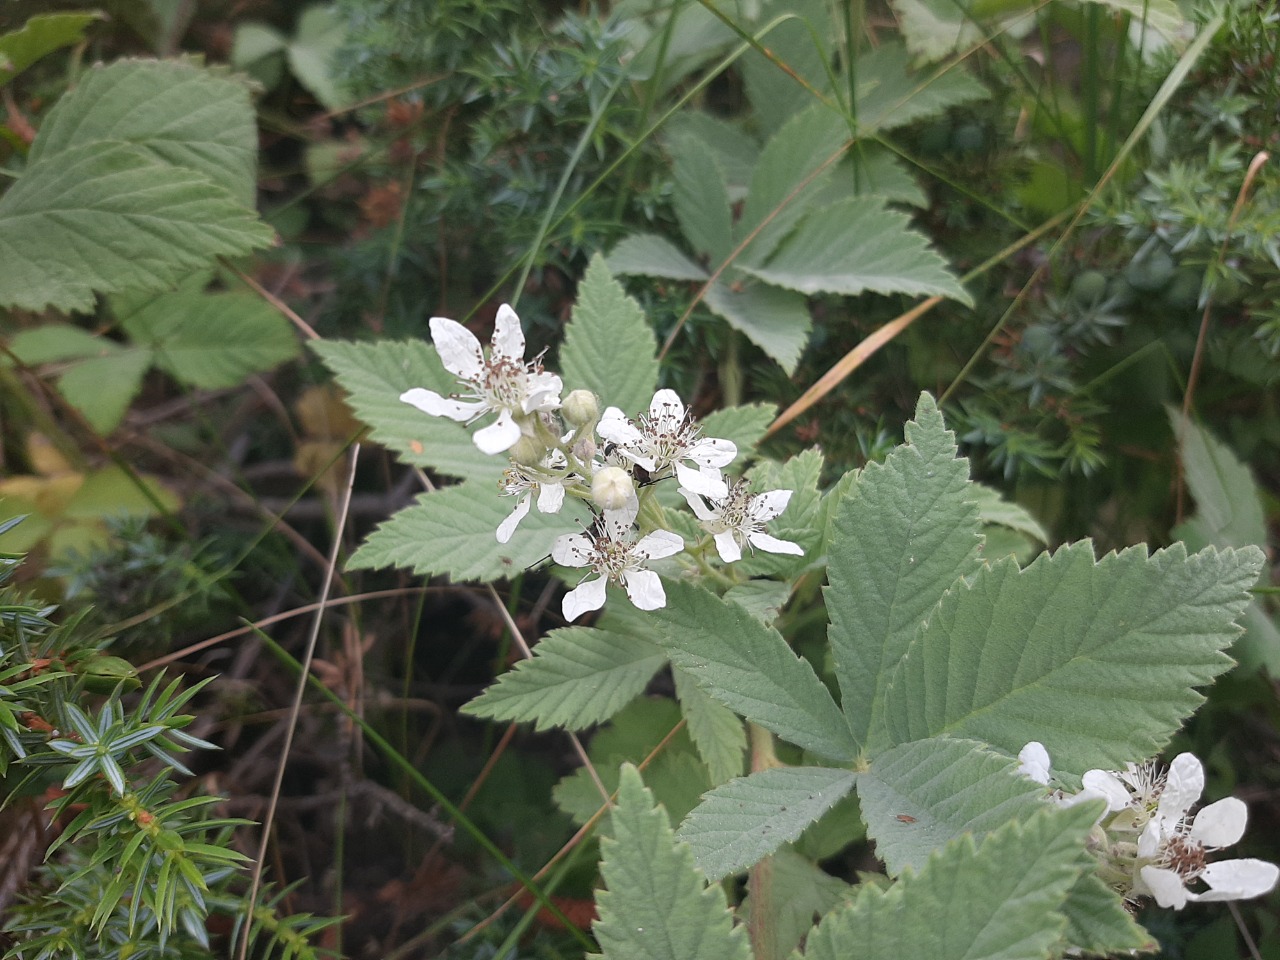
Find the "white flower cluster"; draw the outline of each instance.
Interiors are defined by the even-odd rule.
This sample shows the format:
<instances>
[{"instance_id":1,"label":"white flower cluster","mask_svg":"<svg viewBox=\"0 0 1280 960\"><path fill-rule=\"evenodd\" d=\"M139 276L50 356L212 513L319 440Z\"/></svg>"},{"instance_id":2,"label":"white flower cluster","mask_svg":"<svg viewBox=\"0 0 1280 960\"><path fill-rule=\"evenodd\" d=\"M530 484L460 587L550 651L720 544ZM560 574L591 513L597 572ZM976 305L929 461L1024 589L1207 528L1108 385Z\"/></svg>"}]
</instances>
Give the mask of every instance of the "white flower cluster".
<instances>
[{"instance_id":1,"label":"white flower cluster","mask_svg":"<svg viewBox=\"0 0 1280 960\"><path fill-rule=\"evenodd\" d=\"M475 446L488 455L507 453L510 461L500 485L502 494L516 498L515 508L496 530L497 540L506 544L534 503L541 513L559 513L567 495L588 502L597 516L588 531L558 537L549 552L557 564L588 569L587 576L563 598L563 612L568 621L603 605L608 582L620 583L636 607L648 610L666 605L661 579L645 564L687 551L700 557L701 545L688 546L679 534L662 528L663 512L651 498L652 483L672 477L724 563L740 560L744 547L795 555L804 554L800 545L768 535L765 524L783 512L793 492L781 489L752 495L744 482L729 483L720 472L738 455L734 442L704 436L676 393L668 388L656 392L647 412L633 419L614 406L601 412L592 393L576 389L561 401L562 378L543 370L540 357L525 361L525 339L516 313L505 303L498 311L488 357L476 337L460 323L439 316L429 320L433 341L444 367L456 377L460 390L448 397L424 388L407 389L399 398L430 415L446 417L470 425L494 413L497 419L474 434Z\"/></svg>"},{"instance_id":2,"label":"white flower cluster","mask_svg":"<svg viewBox=\"0 0 1280 960\"><path fill-rule=\"evenodd\" d=\"M1254 858L1208 862L1207 854L1232 845L1244 835L1248 810L1241 800L1231 796L1207 805L1192 816L1191 809L1199 800L1205 785L1203 765L1192 753L1182 753L1164 770L1153 761L1127 765L1124 771L1089 770L1083 775L1081 791L1072 795L1056 789L1049 795L1054 802L1069 805L1092 799L1105 800L1106 809L1095 828L1096 838L1091 847L1100 860L1099 877L1131 901L1150 896L1161 906L1182 909L1188 902L1254 898L1272 891L1280 877L1280 867ZM1051 783L1049 755L1042 744L1032 741L1019 754L1020 772L1046 787ZM1198 880L1209 888L1201 892L1190 888Z\"/></svg>"}]
</instances>

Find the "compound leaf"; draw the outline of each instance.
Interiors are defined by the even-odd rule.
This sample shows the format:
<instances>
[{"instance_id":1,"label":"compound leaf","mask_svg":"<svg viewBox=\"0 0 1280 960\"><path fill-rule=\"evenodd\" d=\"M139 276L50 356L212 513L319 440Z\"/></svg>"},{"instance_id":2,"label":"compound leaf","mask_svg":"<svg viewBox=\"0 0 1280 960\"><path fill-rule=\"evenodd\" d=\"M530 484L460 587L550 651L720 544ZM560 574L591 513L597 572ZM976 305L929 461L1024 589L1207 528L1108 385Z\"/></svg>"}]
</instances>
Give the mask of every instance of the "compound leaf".
<instances>
[{"instance_id":1,"label":"compound leaf","mask_svg":"<svg viewBox=\"0 0 1280 960\"><path fill-rule=\"evenodd\" d=\"M692 677L677 668L673 670L676 692L689 734L708 769L712 784L719 784L742 774L744 754L747 746L746 733L742 721L734 712L713 699L698 686Z\"/></svg>"}]
</instances>

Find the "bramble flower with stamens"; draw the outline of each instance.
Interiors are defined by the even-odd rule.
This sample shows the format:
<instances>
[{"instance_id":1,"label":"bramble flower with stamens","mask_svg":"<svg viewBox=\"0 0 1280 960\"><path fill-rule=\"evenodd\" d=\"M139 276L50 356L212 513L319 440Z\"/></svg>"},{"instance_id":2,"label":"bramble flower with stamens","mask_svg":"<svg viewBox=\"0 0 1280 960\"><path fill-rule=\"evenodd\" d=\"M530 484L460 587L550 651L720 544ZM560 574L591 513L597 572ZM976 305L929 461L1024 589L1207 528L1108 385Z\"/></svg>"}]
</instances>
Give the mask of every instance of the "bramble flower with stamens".
<instances>
[{"instance_id":1,"label":"bramble flower with stamens","mask_svg":"<svg viewBox=\"0 0 1280 960\"><path fill-rule=\"evenodd\" d=\"M426 388L413 388L401 394L399 399L433 416L441 416L469 424L491 412L498 414L494 423L476 432L473 439L477 447L486 454L495 454L511 449L534 425L533 416L559 408L562 382L559 376L544 372L539 359L526 363L524 359L525 341L518 315L504 303L498 310L489 356L485 357L479 341L467 328L448 318L434 317L429 320L432 338L444 367L456 377L463 390L447 398Z\"/></svg>"},{"instance_id":2,"label":"bramble flower with stamens","mask_svg":"<svg viewBox=\"0 0 1280 960\"><path fill-rule=\"evenodd\" d=\"M605 602L607 582L621 583L635 607L645 611L665 607L666 597L658 574L644 568L646 561L670 557L684 549L684 540L675 533L661 529L650 532L637 541L632 539L632 526L637 514L636 504L630 503L621 510L605 510L589 533L559 536L553 545L552 556L555 562L568 567L589 567L596 576L589 575L564 596L562 607L565 618L571 622L586 612L600 608Z\"/></svg>"},{"instance_id":3,"label":"bramble flower with stamens","mask_svg":"<svg viewBox=\"0 0 1280 960\"><path fill-rule=\"evenodd\" d=\"M710 499L710 507L700 495L681 486L679 490L707 532L712 534L720 558L727 564L741 559L743 547L748 546L774 553L802 556L805 552L797 543L776 538L764 532L766 522L777 517L785 510L793 491L777 490L751 495L747 483L739 481L731 486L724 497Z\"/></svg>"},{"instance_id":4,"label":"bramble flower with stamens","mask_svg":"<svg viewBox=\"0 0 1280 960\"><path fill-rule=\"evenodd\" d=\"M509 542L520 522L529 512L531 502L535 500L540 513L558 513L563 505L566 485L578 482L580 478L576 474L566 473L567 461L565 455L558 450L552 450L544 457L540 470L525 466L513 460L499 485L503 496L520 497L509 516L502 521L497 530L497 539L501 544Z\"/></svg>"},{"instance_id":5,"label":"bramble flower with stamens","mask_svg":"<svg viewBox=\"0 0 1280 960\"><path fill-rule=\"evenodd\" d=\"M647 415L640 415L637 426L616 407L606 408L597 427L600 436L616 445L618 453L656 476L671 467L682 486L696 493L711 497L726 497L729 490L719 470L732 461L737 453L736 445L729 440L700 437L700 429L687 412L683 403L673 390L663 389L655 393Z\"/></svg>"}]
</instances>

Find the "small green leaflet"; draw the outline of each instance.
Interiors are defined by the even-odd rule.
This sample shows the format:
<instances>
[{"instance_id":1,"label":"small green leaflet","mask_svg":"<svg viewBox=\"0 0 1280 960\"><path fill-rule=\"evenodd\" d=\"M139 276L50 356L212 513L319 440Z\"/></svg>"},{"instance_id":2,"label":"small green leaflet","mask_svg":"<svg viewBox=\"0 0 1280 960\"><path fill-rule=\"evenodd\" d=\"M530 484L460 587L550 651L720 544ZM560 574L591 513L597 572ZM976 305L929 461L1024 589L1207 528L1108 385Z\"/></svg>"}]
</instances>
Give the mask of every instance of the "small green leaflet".
<instances>
[{"instance_id":1,"label":"small green leaflet","mask_svg":"<svg viewBox=\"0 0 1280 960\"><path fill-rule=\"evenodd\" d=\"M796 293L751 280L732 268L719 280L710 287L704 299L707 307L743 334L777 362L789 374L794 372L809 335L812 323L805 298Z\"/></svg>"},{"instance_id":2,"label":"small green leaflet","mask_svg":"<svg viewBox=\"0 0 1280 960\"><path fill-rule=\"evenodd\" d=\"M854 888L842 880L823 871L816 863L786 848L778 850L756 867L757 871L765 871L766 910L768 915L763 929L770 942L771 957L787 958L814 926L814 917L824 915L850 896ZM749 918L758 907L753 896L748 895L739 908L738 915L744 919Z\"/></svg>"},{"instance_id":3,"label":"small green leaflet","mask_svg":"<svg viewBox=\"0 0 1280 960\"><path fill-rule=\"evenodd\" d=\"M689 848L675 843L666 815L658 808L635 767L628 764L622 768L617 803L611 815L612 837L601 839L601 874L607 888L597 892L598 919L592 929L606 960L750 960L751 955L743 928L735 926L723 891L716 885L708 886L695 869Z\"/></svg>"},{"instance_id":4,"label":"small green leaflet","mask_svg":"<svg viewBox=\"0 0 1280 960\"><path fill-rule=\"evenodd\" d=\"M607 264L614 273L626 275L638 275L676 280L705 281L709 275L667 239L651 234L635 234L624 239L617 244L607 258Z\"/></svg>"},{"instance_id":5,"label":"small green leaflet","mask_svg":"<svg viewBox=\"0 0 1280 960\"><path fill-rule=\"evenodd\" d=\"M683 235L695 251L706 256L711 264L718 265L728 258L734 245L732 208L724 176L711 149L695 136L674 137L671 147L675 188L672 200Z\"/></svg>"},{"instance_id":6,"label":"small green leaflet","mask_svg":"<svg viewBox=\"0 0 1280 960\"><path fill-rule=\"evenodd\" d=\"M773 404L755 403L723 408L710 414L701 420L702 436L732 440L738 448L738 456L726 471L730 473L738 472L752 456L755 448L776 416L777 408Z\"/></svg>"},{"instance_id":7,"label":"small green leaflet","mask_svg":"<svg viewBox=\"0 0 1280 960\"><path fill-rule=\"evenodd\" d=\"M18 30L0 35L0 87L6 84L32 64L49 53L82 41L88 25L105 18L99 12L74 12L33 16Z\"/></svg>"},{"instance_id":8,"label":"small green leaflet","mask_svg":"<svg viewBox=\"0 0 1280 960\"><path fill-rule=\"evenodd\" d=\"M692 677L677 668L673 668L676 693L683 714L687 722L687 730L707 768L712 785L720 784L742 774L747 744L746 732L742 721L734 712L713 699L698 686Z\"/></svg>"}]
</instances>

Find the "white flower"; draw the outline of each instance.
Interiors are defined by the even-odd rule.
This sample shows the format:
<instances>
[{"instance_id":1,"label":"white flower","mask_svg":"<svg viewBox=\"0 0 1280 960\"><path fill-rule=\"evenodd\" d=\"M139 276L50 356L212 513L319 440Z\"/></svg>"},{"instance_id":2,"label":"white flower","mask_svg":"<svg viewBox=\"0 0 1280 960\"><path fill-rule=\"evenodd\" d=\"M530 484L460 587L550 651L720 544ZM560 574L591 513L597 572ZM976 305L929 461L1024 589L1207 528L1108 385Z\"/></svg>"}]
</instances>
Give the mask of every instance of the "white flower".
<instances>
[{"instance_id":1,"label":"white flower","mask_svg":"<svg viewBox=\"0 0 1280 960\"><path fill-rule=\"evenodd\" d=\"M1143 863L1133 892L1152 896L1160 906L1182 909L1188 901L1207 901L1252 898L1269 892L1280 878L1280 867L1257 859L1227 860L1209 864L1205 854L1235 844L1243 835L1247 820L1247 808L1240 799L1229 797L1204 807L1193 817L1189 815L1190 808L1198 801L1205 781L1200 760L1185 752L1174 760L1164 781L1152 817L1143 829L1137 844L1138 862ZM1200 879L1210 888L1204 892L1190 891L1187 885Z\"/></svg>"},{"instance_id":2,"label":"white flower","mask_svg":"<svg viewBox=\"0 0 1280 960\"><path fill-rule=\"evenodd\" d=\"M497 540L501 543L509 542L520 522L526 516L535 497L539 513L558 513L563 505L565 493L565 484L573 482L578 478L572 473L555 478L512 461L505 473L501 486L502 495L520 497L510 515L502 521L497 530ZM567 462L563 454L557 450L552 450L541 464L552 473L563 472Z\"/></svg>"},{"instance_id":3,"label":"white flower","mask_svg":"<svg viewBox=\"0 0 1280 960\"><path fill-rule=\"evenodd\" d=\"M413 388L401 394L400 399L433 416L444 416L456 421L470 423L492 411L498 415L494 423L476 432L473 439L478 448L489 455L506 451L517 443L523 433L517 417L526 418L531 414L557 409L562 383L558 376L544 372L538 359L526 364L524 359L525 341L518 316L504 303L498 311L489 356L485 357L478 339L461 324L443 317L434 317L429 321L433 340L444 367L456 377L464 390L448 398L426 388Z\"/></svg>"},{"instance_id":4,"label":"white flower","mask_svg":"<svg viewBox=\"0 0 1280 960\"><path fill-rule=\"evenodd\" d=\"M636 541L631 540L631 528L637 512L633 503L620 510L606 510L591 533L564 535L558 538L552 548L552 558L559 564L574 567L590 567L595 577L587 576L563 598L563 614L570 623L585 612L598 609L605 603L606 584L611 580L622 584L631 600L639 609L650 610L665 607L666 597L658 574L643 568L646 561L672 556L684 549L684 541L677 534L664 530L656 530Z\"/></svg>"},{"instance_id":5,"label":"white flower","mask_svg":"<svg viewBox=\"0 0 1280 960\"><path fill-rule=\"evenodd\" d=\"M1048 786L1050 782L1050 757L1043 745L1035 740L1026 744L1018 754L1019 763L1018 772L1022 775L1044 786Z\"/></svg>"},{"instance_id":6,"label":"white flower","mask_svg":"<svg viewBox=\"0 0 1280 960\"><path fill-rule=\"evenodd\" d=\"M711 506L707 505L699 494L684 487L679 489L704 528L712 534L720 557L726 563L734 562L741 558L743 547L749 545L769 552L803 556L804 551L798 544L776 538L764 532L766 522L779 516L788 504L793 491L777 490L751 495L745 482L737 482L721 497L711 497Z\"/></svg>"},{"instance_id":7,"label":"white flower","mask_svg":"<svg viewBox=\"0 0 1280 960\"><path fill-rule=\"evenodd\" d=\"M682 402L673 390L663 389L655 393L647 415L639 417L639 425L634 424L615 406L606 409L596 430L601 437L616 444L620 453L652 474L672 467L681 485L698 494L714 497L725 497L729 491L718 469L732 462L737 452L736 445L729 440L700 437L700 430L687 413ZM693 468L685 461L692 461L698 468Z\"/></svg>"}]
</instances>

